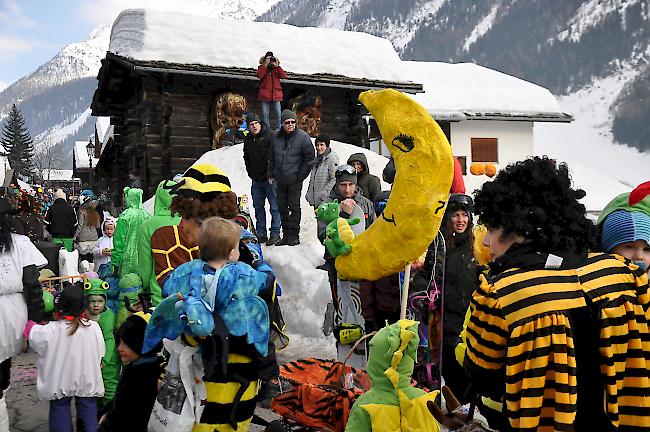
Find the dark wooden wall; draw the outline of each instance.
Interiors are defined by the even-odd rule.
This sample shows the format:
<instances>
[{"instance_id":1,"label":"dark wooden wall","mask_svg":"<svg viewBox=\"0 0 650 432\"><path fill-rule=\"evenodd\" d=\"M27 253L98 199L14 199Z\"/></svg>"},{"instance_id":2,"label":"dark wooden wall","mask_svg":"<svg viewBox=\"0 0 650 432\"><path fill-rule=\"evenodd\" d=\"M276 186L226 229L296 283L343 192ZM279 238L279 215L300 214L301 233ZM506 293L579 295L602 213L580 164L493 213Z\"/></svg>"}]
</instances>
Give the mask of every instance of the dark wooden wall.
<instances>
[{"instance_id":1,"label":"dark wooden wall","mask_svg":"<svg viewBox=\"0 0 650 432\"><path fill-rule=\"evenodd\" d=\"M143 73L137 77L131 76L131 96L117 115L112 115L112 123L115 127L115 140L109 154L104 154L98 170L98 177L120 202L123 187L128 184L128 172L133 169L138 170L143 184L146 199L153 195L157 184L163 179L170 179L177 173L182 173L205 152L212 149L212 129L210 119L215 97L226 90L246 97L248 111L254 112L261 116L261 106L257 99L257 80L230 79L211 76L199 76L163 73ZM283 88L285 96L310 90L321 96L322 106L321 132L329 135L332 139L367 147L367 134L362 122L357 98L360 91L342 88L303 86L284 84ZM283 108L290 108L288 101L283 101Z\"/></svg>"}]
</instances>

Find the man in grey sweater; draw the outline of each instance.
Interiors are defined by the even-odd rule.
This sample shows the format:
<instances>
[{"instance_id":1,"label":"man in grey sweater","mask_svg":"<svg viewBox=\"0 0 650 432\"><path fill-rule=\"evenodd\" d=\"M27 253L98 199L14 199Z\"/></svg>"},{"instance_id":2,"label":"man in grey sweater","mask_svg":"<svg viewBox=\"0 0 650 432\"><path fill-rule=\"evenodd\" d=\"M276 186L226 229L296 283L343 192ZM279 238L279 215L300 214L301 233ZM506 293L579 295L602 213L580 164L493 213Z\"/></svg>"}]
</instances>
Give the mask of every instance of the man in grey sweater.
<instances>
[{"instance_id":1,"label":"man in grey sweater","mask_svg":"<svg viewBox=\"0 0 650 432\"><path fill-rule=\"evenodd\" d=\"M311 169L310 179L306 195L306 200L316 209L329 195L336 182L335 172L339 161L338 156L330 146L330 137L324 134L320 134L315 140L316 152L316 157Z\"/></svg>"}]
</instances>

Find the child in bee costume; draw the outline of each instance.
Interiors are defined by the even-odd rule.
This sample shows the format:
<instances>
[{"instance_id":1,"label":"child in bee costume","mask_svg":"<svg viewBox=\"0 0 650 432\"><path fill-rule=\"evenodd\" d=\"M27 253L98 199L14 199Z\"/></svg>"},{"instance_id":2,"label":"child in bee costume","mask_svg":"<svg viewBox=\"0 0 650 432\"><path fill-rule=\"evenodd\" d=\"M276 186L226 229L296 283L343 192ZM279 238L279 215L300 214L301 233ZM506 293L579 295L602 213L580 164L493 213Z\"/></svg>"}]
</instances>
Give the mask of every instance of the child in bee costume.
<instances>
[{"instance_id":1,"label":"child in bee costume","mask_svg":"<svg viewBox=\"0 0 650 432\"><path fill-rule=\"evenodd\" d=\"M371 389L357 399L352 409L346 428L346 432L440 432L440 427L427 408L427 401L434 401L439 392L427 393L421 389L411 387L410 381L413 371L419 342L418 331L418 322L410 320L401 320L394 324L386 325L370 340L369 357L367 371L372 383Z\"/></svg>"},{"instance_id":2,"label":"child in bee costume","mask_svg":"<svg viewBox=\"0 0 650 432\"><path fill-rule=\"evenodd\" d=\"M247 430L256 406L258 381L277 375L277 364L273 347L269 342L270 328L268 307L260 295L274 289L274 282L267 274L237 260L239 256L240 227L234 222L217 217L204 220L200 233L201 258L181 265L172 273L163 286L163 294L166 298L154 311L146 332L143 353L149 352L164 338L198 349L189 356L181 354L178 369L183 370L189 362L196 364L200 356L204 371L198 374L205 380L205 399L199 396L202 392L199 384L194 384L192 399L200 398L200 408L194 409L195 423L193 430L199 432L218 430ZM171 405L167 403L166 391L161 390L158 407L154 407L153 424L165 423L157 419L168 415ZM177 381L170 376L174 371L169 367L163 388L170 389L169 393L178 393L173 387Z\"/></svg>"}]
</instances>

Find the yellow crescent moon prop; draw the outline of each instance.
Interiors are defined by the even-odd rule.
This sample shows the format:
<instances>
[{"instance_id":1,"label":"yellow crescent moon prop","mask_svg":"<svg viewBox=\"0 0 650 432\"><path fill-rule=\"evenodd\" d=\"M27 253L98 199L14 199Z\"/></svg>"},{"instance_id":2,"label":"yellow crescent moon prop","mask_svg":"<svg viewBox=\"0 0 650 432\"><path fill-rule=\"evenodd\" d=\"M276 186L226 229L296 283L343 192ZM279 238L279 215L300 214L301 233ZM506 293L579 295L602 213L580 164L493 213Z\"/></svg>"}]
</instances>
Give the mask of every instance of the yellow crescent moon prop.
<instances>
[{"instance_id":1,"label":"yellow crescent moon prop","mask_svg":"<svg viewBox=\"0 0 650 432\"><path fill-rule=\"evenodd\" d=\"M453 177L453 158L450 145L441 129L424 108L409 97L392 89L360 93L359 99L375 118L383 138L395 161L396 175L388 202L383 213L368 229L353 240L351 254L338 256L336 260L336 268L341 278L352 280L375 280L404 270L406 264L416 259L426 250L437 234L443 217Z\"/></svg>"}]
</instances>

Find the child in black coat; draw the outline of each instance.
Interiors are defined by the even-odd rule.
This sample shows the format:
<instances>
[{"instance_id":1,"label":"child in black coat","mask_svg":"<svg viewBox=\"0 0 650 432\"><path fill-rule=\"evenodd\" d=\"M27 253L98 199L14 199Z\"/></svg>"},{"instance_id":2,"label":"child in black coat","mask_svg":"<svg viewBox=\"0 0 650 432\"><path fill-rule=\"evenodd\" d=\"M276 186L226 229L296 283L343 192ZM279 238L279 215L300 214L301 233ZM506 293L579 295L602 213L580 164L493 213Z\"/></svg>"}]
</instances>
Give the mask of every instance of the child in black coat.
<instances>
[{"instance_id":1,"label":"child in black coat","mask_svg":"<svg viewBox=\"0 0 650 432\"><path fill-rule=\"evenodd\" d=\"M149 419L158 391L158 383L162 370L161 365L162 359L155 354L143 356L141 354L147 323L150 315L139 312L127 318L118 331L119 344L118 351L122 361L125 365L116 390L112 408L102 418L100 422L100 428L102 432L117 431L141 431L146 432Z\"/></svg>"}]
</instances>

